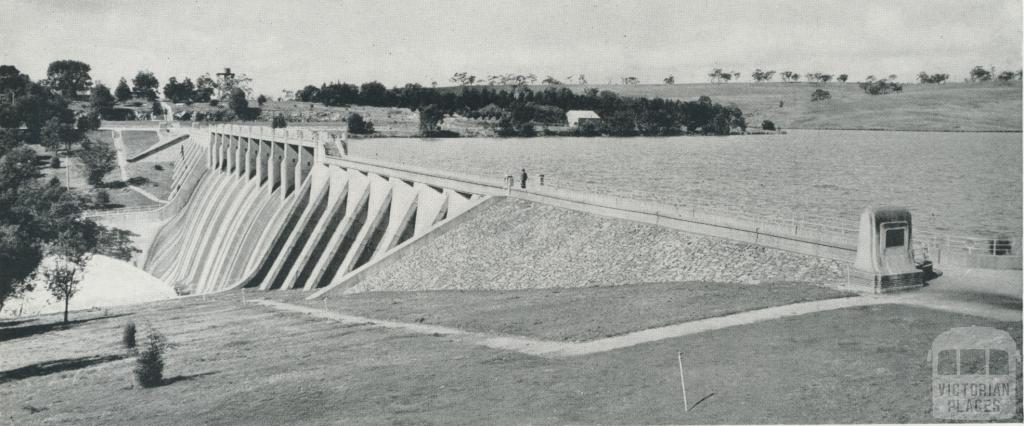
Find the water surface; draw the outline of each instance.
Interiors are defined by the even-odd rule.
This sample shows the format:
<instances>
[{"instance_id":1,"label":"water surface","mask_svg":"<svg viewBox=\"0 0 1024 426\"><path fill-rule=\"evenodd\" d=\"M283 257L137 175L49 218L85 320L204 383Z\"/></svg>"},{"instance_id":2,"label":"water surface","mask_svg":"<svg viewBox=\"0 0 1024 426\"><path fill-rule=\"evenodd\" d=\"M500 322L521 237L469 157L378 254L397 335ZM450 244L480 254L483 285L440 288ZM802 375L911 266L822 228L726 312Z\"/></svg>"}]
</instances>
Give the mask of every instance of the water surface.
<instances>
[{"instance_id":1,"label":"water surface","mask_svg":"<svg viewBox=\"0 0 1024 426\"><path fill-rule=\"evenodd\" d=\"M682 205L707 204L772 216L799 217L808 215L854 220L867 205L898 205L910 208L919 229L969 236L1021 233L1022 213L1021 133L959 133L795 130L787 134L716 137L612 138L578 138L544 137L523 139L473 138L451 139L371 139L350 141L352 155L499 178L525 167L531 177L529 184L537 184L538 175L545 174L546 184L586 191Z\"/></svg>"}]
</instances>

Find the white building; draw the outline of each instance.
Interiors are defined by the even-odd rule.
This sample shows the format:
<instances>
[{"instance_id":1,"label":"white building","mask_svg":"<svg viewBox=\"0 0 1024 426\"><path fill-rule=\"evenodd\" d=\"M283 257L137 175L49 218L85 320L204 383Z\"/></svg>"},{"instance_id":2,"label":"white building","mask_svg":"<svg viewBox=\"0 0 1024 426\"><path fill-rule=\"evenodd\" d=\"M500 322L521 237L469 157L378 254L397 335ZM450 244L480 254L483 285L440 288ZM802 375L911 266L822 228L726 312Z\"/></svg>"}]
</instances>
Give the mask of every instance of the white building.
<instances>
[{"instance_id":1,"label":"white building","mask_svg":"<svg viewBox=\"0 0 1024 426\"><path fill-rule=\"evenodd\" d=\"M589 121L600 122L601 118L593 111L587 110L570 110L566 112L567 121L570 127L576 127L585 122Z\"/></svg>"}]
</instances>

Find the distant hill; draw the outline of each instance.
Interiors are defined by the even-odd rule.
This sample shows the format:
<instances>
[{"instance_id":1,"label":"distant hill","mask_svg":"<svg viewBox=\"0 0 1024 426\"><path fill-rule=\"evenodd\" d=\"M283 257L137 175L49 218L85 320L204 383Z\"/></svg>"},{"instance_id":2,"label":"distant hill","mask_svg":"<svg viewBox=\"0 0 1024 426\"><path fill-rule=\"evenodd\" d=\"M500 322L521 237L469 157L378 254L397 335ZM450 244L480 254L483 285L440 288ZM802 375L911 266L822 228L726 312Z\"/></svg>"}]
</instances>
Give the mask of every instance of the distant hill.
<instances>
[{"instance_id":1,"label":"distant hill","mask_svg":"<svg viewBox=\"0 0 1024 426\"><path fill-rule=\"evenodd\" d=\"M740 107L747 117L748 125L758 126L767 118L783 128L828 129L861 129L959 131L1022 131L1022 88L1020 80L1006 83L994 82L983 83L906 84L902 93L873 96L866 94L854 83L722 83L630 85L563 85L577 93L592 87L634 97L646 96L683 100L694 100L703 95L709 96L714 102L726 104L733 103ZM811 93L818 88L831 92L832 99L827 101L810 102ZM531 86L536 91L550 86Z\"/></svg>"},{"instance_id":2,"label":"distant hill","mask_svg":"<svg viewBox=\"0 0 1024 426\"><path fill-rule=\"evenodd\" d=\"M758 126L765 119L771 120L783 128L835 129L934 130L975 131L1020 131L1022 127L1022 86L1020 80L1007 83L991 83L906 84L902 93L872 96L865 93L854 83L747 83L652 85L627 86L623 85L593 86L601 90L610 90L628 96L641 96L691 100L705 94L717 103L734 103L744 110L749 125ZM830 91L832 99L826 101L810 102L811 94L817 88Z\"/></svg>"}]
</instances>

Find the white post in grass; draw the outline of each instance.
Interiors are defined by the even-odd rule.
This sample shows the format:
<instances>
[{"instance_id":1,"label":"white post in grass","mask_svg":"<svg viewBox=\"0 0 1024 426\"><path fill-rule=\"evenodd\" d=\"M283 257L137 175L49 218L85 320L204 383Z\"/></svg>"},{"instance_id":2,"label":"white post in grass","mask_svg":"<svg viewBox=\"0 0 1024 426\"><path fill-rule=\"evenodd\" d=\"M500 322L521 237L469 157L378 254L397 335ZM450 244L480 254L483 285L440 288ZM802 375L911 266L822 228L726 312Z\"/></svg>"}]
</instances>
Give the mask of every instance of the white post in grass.
<instances>
[{"instance_id":1,"label":"white post in grass","mask_svg":"<svg viewBox=\"0 0 1024 426\"><path fill-rule=\"evenodd\" d=\"M687 400L685 382L683 372L683 368L681 358L681 352L677 353L678 358L680 377L683 395L684 405L684 411L688 413L688 404Z\"/></svg>"}]
</instances>

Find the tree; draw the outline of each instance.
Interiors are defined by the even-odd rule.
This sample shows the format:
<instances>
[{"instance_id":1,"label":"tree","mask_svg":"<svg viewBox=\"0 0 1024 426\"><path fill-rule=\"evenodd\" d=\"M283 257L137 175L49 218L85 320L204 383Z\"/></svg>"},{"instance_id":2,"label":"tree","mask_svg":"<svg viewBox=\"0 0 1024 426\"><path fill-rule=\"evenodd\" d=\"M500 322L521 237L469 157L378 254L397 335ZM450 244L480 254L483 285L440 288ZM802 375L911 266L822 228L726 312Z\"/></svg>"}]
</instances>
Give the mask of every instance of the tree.
<instances>
[{"instance_id":1,"label":"tree","mask_svg":"<svg viewBox=\"0 0 1024 426\"><path fill-rule=\"evenodd\" d=\"M132 93L125 79L122 77L119 82L114 92L115 99L119 102L124 102L130 99Z\"/></svg>"},{"instance_id":2,"label":"tree","mask_svg":"<svg viewBox=\"0 0 1024 426\"><path fill-rule=\"evenodd\" d=\"M561 85L562 83L558 80L555 78L549 75L542 82L542 84L551 85Z\"/></svg>"},{"instance_id":3,"label":"tree","mask_svg":"<svg viewBox=\"0 0 1024 426\"><path fill-rule=\"evenodd\" d=\"M282 114L278 114L273 117L271 125L272 128L287 128L287 121Z\"/></svg>"},{"instance_id":4,"label":"tree","mask_svg":"<svg viewBox=\"0 0 1024 426\"><path fill-rule=\"evenodd\" d=\"M209 102L213 96L217 86L215 81L207 74L202 74L195 82L195 90L193 93L193 102Z\"/></svg>"},{"instance_id":5,"label":"tree","mask_svg":"<svg viewBox=\"0 0 1024 426\"><path fill-rule=\"evenodd\" d=\"M723 74L723 70L720 68L715 68L708 75L711 82L719 82L722 80Z\"/></svg>"},{"instance_id":6,"label":"tree","mask_svg":"<svg viewBox=\"0 0 1024 426\"><path fill-rule=\"evenodd\" d=\"M43 271L47 288L56 299L64 302L64 311L63 322L68 324L68 314L70 301L79 290L79 284L82 278L81 274L91 256L91 249L96 246L96 227L85 222L73 224L64 229L50 246L49 250L52 260L52 265L45 267Z\"/></svg>"},{"instance_id":7,"label":"tree","mask_svg":"<svg viewBox=\"0 0 1024 426\"><path fill-rule=\"evenodd\" d=\"M57 90L63 95L67 97L75 97L79 91L83 91L91 87L92 81L90 74L91 68L87 63L74 60L59 60L50 63L47 70L47 85L52 88Z\"/></svg>"},{"instance_id":8,"label":"tree","mask_svg":"<svg viewBox=\"0 0 1024 426\"><path fill-rule=\"evenodd\" d=\"M88 140L82 143L82 149L78 151L78 156L85 166L87 173L87 180L89 184L96 186L102 185L104 176L115 168L116 153L107 143Z\"/></svg>"},{"instance_id":9,"label":"tree","mask_svg":"<svg viewBox=\"0 0 1024 426\"><path fill-rule=\"evenodd\" d=\"M107 87L101 83L97 83L90 91L90 102L92 109L103 114L109 113L114 107L116 100Z\"/></svg>"},{"instance_id":10,"label":"tree","mask_svg":"<svg viewBox=\"0 0 1024 426\"><path fill-rule=\"evenodd\" d=\"M814 102L826 100L831 99L831 95L828 91L820 89L816 89L811 96L811 101Z\"/></svg>"},{"instance_id":11,"label":"tree","mask_svg":"<svg viewBox=\"0 0 1024 426\"><path fill-rule=\"evenodd\" d=\"M774 123L770 120L765 120L762 122L762 126L761 126L763 130L771 131L775 131L776 127Z\"/></svg>"},{"instance_id":12,"label":"tree","mask_svg":"<svg viewBox=\"0 0 1024 426\"><path fill-rule=\"evenodd\" d=\"M153 73L148 71L139 71L133 79L132 81L133 87L133 92L136 96L144 98L152 101L157 99L157 94L156 90L159 86L159 82Z\"/></svg>"},{"instance_id":13,"label":"tree","mask_svg":"<svg viewBox=\"0 0 1024 426\"><path fill-rule=\"evenodd\" d=\"M247 111L248 107L248 102L246 98L246 94L241 88L233 88L229 96L228 105L230 109L240 116L244 115Z\"/></svg>"},{"instance_id":14,"label":"tree","mask_svg":"<svg viewBox=\"0 0 1024 426\"><path fill-rule=\"evenodd\" d=\"M24 293L33 289L32 283L37 267L43 259L43 252L38 242L38 237L29 231L30 226L20 224L0 222L0 264L5 265L0 270L0 313L7 300L19 297Z\"/></svg>"},{"instance_id":15,"label":"tree","mask_svg":"<svg viewBox=\"0 0 1024 426\"><path fill-rule=\"evenodd\" d=\"M98 130L102 124L100 112L96 111L90 111L77 118L75 127L79 132L83 132L91 130Z\"/></svg>"},{"instance_id":16,"label":"tree","mask_svg":"<svg viewBox=\"0 0 1024 426\"><path fill-rule=\"evenodd\" d=\"M320 89L312 85L308 85L303 88L297 91L295 96L296 100L304 102L314 102L318 100Z\"/></svg>"},{"instance_id":17,"label":"tree","mask_svg":"<svg viewBox=\"0 0 1024 426\"><path fill-rule=\"evenodd\" d=\"M419 127L421 135L426 136L430 136L437 133L439 130L439 126L444 117L444 112L436 105L429 105L419 110Z\"/></svg>"},{"instance_id":18,"label":"tree","mask_svg":"<svg viewBox=\"0 0 1024 426\"><path fill-rule=\"evenodd\" d=\"M262 107L265 102L267 102L267 99L265 95L261 94L260 94L257 99L257 101L258 105Z\"/></svg>"},{"instance_id":19,"label":"tree","mask_svg":"<svg viewBox=\"0 0 1024 426\"><path fill-rule=\"evenodd\" d=\"M451 82L458 84L462 86L466 86L473 85L477 79L475 75L470 75L466 72L458 72L453 74L453 75L450 79Z\"/></svg>"},{"instance_id":20,"label":"tree","mask_svg":"<svg viewBox=\"0 0 1024 426\"><path fill-rule=\"evenodd\" d=\"M786 71L782 72L781 71L780 76L783 82L789 82L791 79L794 73L791 71Z\"/></svg>"},{"instance_id":21,"label":"tree","mask_svg":"<svg viewBox=\"0 0 1024 426\"><path fill-rule=\"evenodd\" d=\"M382 83L375 81L365 83L360 86L360 96L366 105L381 106L387 104L387 97L388 93L386 88Z\"/></svg>"},{"instance_id":22,"label":"tree","mask_svg":"<svg viewBox=\"0 0 1024 426\"><path fill-rule=\"evenodd\" d=\"M637 77L630 76L628 77L623 77L622 80L622 84L629 85L635 85L639 84L639 81Z\"/></svg>"},{"instance_id":23,"label":"tree","mask_svg":"<svg viewBox=\"0 0 1024 426\"><path fill-rule=\"evenodd\" d=\"M926 72L922 71L918 75L917 77L920 83L925 84L940 84L949 79L949 75L947 74L939 73L930 75Z\"/></svg>"},{"instance_id":24,"label":"tree","mask_svg":"<svg viewBox=\"0 0 1024 426\"><path fill-rule=\"evenodd\" d=\"M147 344L137 357L134 372L137 382L144 388L149 388L158 386L163 384L163 370L164 364L162 360L162 354L167 345L164 337L155 330L150 327Z\"/></svg>"},{"instance_id":25,"label":"tree","mask_svg":"<svg viewBox=\"0 0 1024 426\"><path fill-rule=\"evenodd\" d=\"M21 95L25 93L26 89L33 84L29 76L21 73L15 66L9 65L0 65L0 90L5 92L8 90L14 91L17 95Z\"/></svg>"},{"instance_id":26,"label":"tree","mask_svg":"<svg viewBox=\"0 0 1024 426\"><path fill-rule=\"evenodd\" d=\"M674 76L672 75L670 75L663 80L665 84L670 85L674 84L675 80Z\"/></svg>"},{"instance_id":27,"label":"tree","mask_svg":"<svg viewBox=\"0 0 1024 426\"><path fill-rule=\"evenodd\" d=\"M1011 71L1004 71L997 76L998 80L1003 81L1009 81L1015 78L1015 73Z\"/></svg>"},{"instance_id":28,"label":"tree","mask_svg":"<svg viewBox=\"0 0 1024 426\"><path fill-rule=\"evenodd\" d=\"M195 87L192 81L188 78L180 82L178 82L176 78L172 76L165 85L163 91L166 98L176 103L188 103L193 102L196 97L195 92Z\"/></svg>"},{"instance_id":29,"label":"tree","mask_svg":"<svg viewBox=\"0 0 1024 426\"><path fill-rule=\"evenodd\" d=\"M41 144L54 154L62 146L66 147L66 151L70 151L71 145L79 140L80 134L70 124L62 122L59 118L54 117L46 121L41 131L40 140Z\"/></svg>"},{"instance_id":30,"label":"tree","mask_svg":"<svg viewBox=\"0 0 1024 426\"><path fill-rule=\"evenodd\" d=\"M358 134L370 134L374 132L373 124L371 122L365 121L361 115L357 113L350 113L346 120L349 133Z\"/></svg>"}]
</instances>

